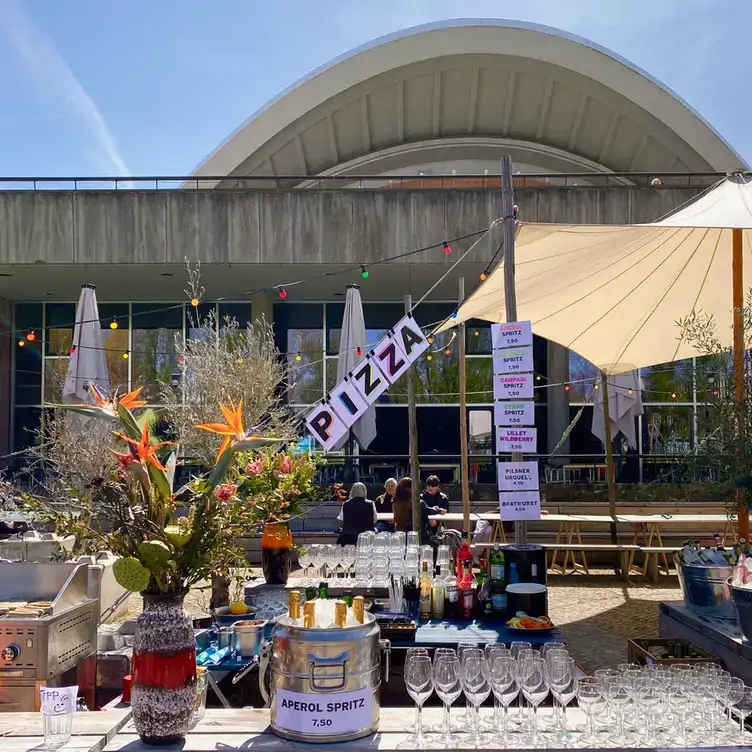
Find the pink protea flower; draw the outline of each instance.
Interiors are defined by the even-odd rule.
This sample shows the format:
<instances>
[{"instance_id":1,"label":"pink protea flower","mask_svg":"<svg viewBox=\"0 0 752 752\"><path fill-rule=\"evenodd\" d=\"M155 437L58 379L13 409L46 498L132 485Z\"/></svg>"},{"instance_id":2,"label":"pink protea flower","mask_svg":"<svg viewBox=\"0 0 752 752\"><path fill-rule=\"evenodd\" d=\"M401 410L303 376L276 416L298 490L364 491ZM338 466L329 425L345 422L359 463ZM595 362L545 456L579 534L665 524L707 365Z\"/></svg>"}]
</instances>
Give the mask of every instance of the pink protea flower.
<instances>
[{"instance_id":1,"label":"pink protea flower","mask_svg":"<svg viewBox=\"0 0 752 752\"><path fill-rule=\"evenodd\" d=\"M230 483L226 483L220 485L215 488L214 493L215 498L221 501L229 501L233 497L235 490L234 485Z\"/></svg>"},{"instance_id":2,"label":"pink protea flower","mask_svg":"<svg viewBox=\"0 0 752 752\"><path fill-rule=\"evenodd\" d=\"M283 455L280 466L280 472L283 474L287 474L291 472L293 468L293 462L292 458L288 455Z\"/></svg>"},{"instance_id":3,"label":"pink protea flower","mask_svg":"<svg viewBox=\"0 0 752 752\"><path fill-rule=\"evenodd\" d=\"M264 468L263 458L260 457L255 460L248 463L246 470L249 476L255 476L262 472Z\"/></svg>"}]
</instances>

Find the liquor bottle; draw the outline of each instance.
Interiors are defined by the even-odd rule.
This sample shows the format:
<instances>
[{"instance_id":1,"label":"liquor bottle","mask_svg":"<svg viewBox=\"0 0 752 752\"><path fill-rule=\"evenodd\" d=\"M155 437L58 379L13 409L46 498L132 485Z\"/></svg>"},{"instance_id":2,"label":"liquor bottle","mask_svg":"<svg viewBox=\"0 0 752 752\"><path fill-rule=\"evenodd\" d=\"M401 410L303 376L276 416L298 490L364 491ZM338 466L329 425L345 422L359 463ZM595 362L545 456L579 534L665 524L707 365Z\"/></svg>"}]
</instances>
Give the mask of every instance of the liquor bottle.
<instances>
[{"instance_id":1,"label":"liquor bottle","mask_svg":"<svg viewBox=\"0 0 752 752\"><path fill-rule=\"evenodd\" d=\"M341 600L337 600L335 603L335 625L341 628L345 627L347 622L347 604Z\"/></svg>"},{"instance_id":2,"label":"liquor bottle","mask_svg":"<svg viewBox=\"0 0 752 752\"><path fill-rule=\"evenodd\" d=\"M455 578L452 577L446 584L446 604L445 611L447 619L457 618L459 614L459 593L460 591Z\"/></svg>"},{"instance_id":3,"label":"liquor bottle","mask_svg":"<svg viewBox=\"0 0 752 752\"><path fill-rule=\"evenodd\" d=\"M347 605L350 608L352 608L353 602L353 593L350 591L348 591L343 594L342 599Z\"/></svg>"},{"instance_id":4,"label":"liquor bottle","mask_svg":"<svg viewBox=\"0 0 752 752\"><path fill-rule=\"evenodd\" d=\"M478 618L482 620L490 620L493 615L493 610L490 591L489 580L485 572L479 572L476 579L477 607L476 606Z\"/></svg>"},{"instance_id":5,"label":"liquor bottle","mask_svg":"<svg viewBox=\"0 0 752 752\"><path fill-rule=\"evenodd\" d=\"M457 585L462 589L471 588L473 583L472 573L473 557L470 547L466 540L462 542L456 556L457 562Z\"/></svg>"},{"instance_id":6,"label":"liquor bottle","mask_svg":"<svg viewBox=\"0 0 752 752\"><path fill-rule=\"evenodd\" d=\"M296 590L291 590L289 593L289 617L294 620L300 620L300 607L301 601L300 592Z\"/></svg>"},{"instance_id":7,"label":"liquor bottle","mask_svg":"<svg viewBox=\"0 0 752 752\"><path fill-rule=\"evenodd\" d=\"M439 619L443 619L445 610L447 575L443 565L441 565L439 573L433 580L432 585L432 612L433 618Z\"/></svg>"},{"instance_id":8,"label":"liquor bottle","mask_svg":"<svg viewBox=\"0 0 752 752\"><path fill-rule=\"evenodd\" d=\"M307 602L315 600L317 596L317 592L316 587L310 586L305 589L305 601Z\"/></svg>"},{"instance_id":9,"label":"liquor bottle","mask_svg":"<svg viewBox=\"0 0 752 752\"><path fill-rule=\"evenodd\" d=\"M324 581L319 583L318 597L319 599L326 600L328 597L328 583Z\"/></svg>"},{"instance_id":10,"label":"liquor bottle","mask_svg":"<svg viewBox=\"0 0 752 752\"><path fill-rule=\"evenodd\" d=\"M499 580L504 580L504 570L505 560L504 553L500 545L496 543L490 555L489 560L490 565L489 570L490 578L492 583Z\"/></svg>"},{"instance_id":11,"label":"liquor bottle","mask_svg":"<svg viewBox=\"0 0 752 752\"><path fill-rule=\"evenodd\" d=\"M504 619L506 615L507 604L505 574L504 557L504 553L500 546L496 545L490 556L490 592L492 608L492 618L497 619Z\"/></svg>"},{"instance_id":12,"label":"liquor bottle","mask_svg":"<svg viewBox=\"0 0 752 752\"><path fill-rule=\"evenodd\" d=\"M422 572L419 585L420 589L419 614L419 619L430 619L432 615L431 599L432 593L432 582L428 567L428 563L425 559L422 564Z\"/></svg>"}]
</instances>

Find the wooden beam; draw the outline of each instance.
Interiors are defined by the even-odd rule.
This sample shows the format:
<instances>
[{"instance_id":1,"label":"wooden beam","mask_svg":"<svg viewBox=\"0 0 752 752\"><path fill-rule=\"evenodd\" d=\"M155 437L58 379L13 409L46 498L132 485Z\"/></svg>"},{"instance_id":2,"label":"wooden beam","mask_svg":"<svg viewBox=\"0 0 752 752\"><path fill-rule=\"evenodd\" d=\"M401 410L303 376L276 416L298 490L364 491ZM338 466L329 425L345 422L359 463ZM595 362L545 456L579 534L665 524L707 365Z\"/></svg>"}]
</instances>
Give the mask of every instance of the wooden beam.
<instances>
[{"instance_id":1,"label":"wooden beam","mask_svg":"<svg viewBox=\"0 0 752 752\"><path fill-rule=\"evenodd\" d=\"M466 341L466 325L463 321L458 327L459 349L459 383L461 456L460 461L461 487L463 510L463 525L468 543L471 542L472 533L470 522L469 473L467 409ZM464 278L460 277L458 281L458 308L464 302L465 294Z\"/></svg>"}]
</instances>

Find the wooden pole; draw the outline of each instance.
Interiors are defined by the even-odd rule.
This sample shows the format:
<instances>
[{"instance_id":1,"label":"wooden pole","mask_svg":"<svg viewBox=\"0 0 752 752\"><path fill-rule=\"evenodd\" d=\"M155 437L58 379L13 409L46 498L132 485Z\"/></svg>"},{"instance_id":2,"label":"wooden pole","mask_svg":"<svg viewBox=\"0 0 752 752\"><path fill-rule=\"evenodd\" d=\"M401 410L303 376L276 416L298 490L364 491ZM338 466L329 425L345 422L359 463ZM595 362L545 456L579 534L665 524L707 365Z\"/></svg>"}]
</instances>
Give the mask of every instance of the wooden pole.
<instances>
[{"instance_id":1,"label":"wooden pole","mask_svg":"<svg viewBox=\"0 0 752 752\"><path fill-rule=\"evenodd\" d=\"M733 354L734 394L737 411L737 425L741 437L746 429L745 362L744 325L743 250L743 236L741 228L733 228L732 233L732 276L733 298ZM749 513L746 502L746 491L740 490L737 510L738 520L738 537L750 542L750 526Z\"/></svg>"},{"instance_id":2,"label":"wooden pole","mask_svg":"<svg viewBox=\"0 0 752 752\"><path fill-rule=\"evenodd\" d=\"M422 542L421 528L420 495L421 485L418 452L417 412L416 407L414 377L414 369L411 365L407 372L408 406L409 436L410 473L412 480L412 512L413 530L417 532L419 543ZM404 296L405 313L409 313L412 307L411 295Z\"/></svg>"},{"instance_id":3,"label":"wooden pole","mask_svg":"<svg viewBox=\"0 0 752 752\"><path fill-rule=\"evenodd\" d=\"M613 456L613 440L611 428L609 393L607 374L601 371L601 382L605 431L606 474L608 489L609 515L614 518L610 524L610 538L613 545L618 545L617 529L615 519L616 511L615 488L615 478ZM618 552L615 552L614 569L619 569L618 563L620 559Z\"/></svg>"},{"instance_id":4,"label":"wooden pole","mask_svg":"<svg viewBox=\"0 0 752 752\"><path fill-rule=\"evenodd\" d=\"M459 385L461 448L460 470L461 474L461 488L463 507L463 523L468 542L469 544L471 540L469 485L468 427L467 422L467 389L466 366L466 325L463 321L458 327L459 349ZM463 303L465 295L464 278L459 278L458 283L458 307Z\"/></svg>"},{"instance_id":5,"label":"wooden pole","mask_svg":"<svg viewBox=\"0 0 752 752\"><path fill-rule=\"evenodd\" d=\"M508 323L517 321L517 313L515 279L515 251L514 251L516 224L514 218L514 196L512 178L512 165L511 156L505 154L501 161L501 181L502 215L504 220L503 251L505 299L506 318ZM515 526L515 543L520 544L525 543L526 537L526 526L524 522L516 521ZM521 453L512 453L512 462L521 462L523 457Z\"/></svg>"}]
</instances>

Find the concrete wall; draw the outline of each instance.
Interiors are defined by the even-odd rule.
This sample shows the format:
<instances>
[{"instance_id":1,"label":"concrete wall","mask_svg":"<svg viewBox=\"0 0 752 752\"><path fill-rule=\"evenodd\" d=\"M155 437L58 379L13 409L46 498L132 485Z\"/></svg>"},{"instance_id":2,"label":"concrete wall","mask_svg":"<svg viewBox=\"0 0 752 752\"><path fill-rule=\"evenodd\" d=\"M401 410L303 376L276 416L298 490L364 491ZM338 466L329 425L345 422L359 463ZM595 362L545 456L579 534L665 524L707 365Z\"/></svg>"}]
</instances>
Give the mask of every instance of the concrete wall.
<instances>
[{"instance_id":1,"label":"concrete wall","mask_svg":"<svg viewBox=\"0 0 752 752\"><path fill-rule=\"evenodd\" d=\"M203 263L369 263L379 260L387 249L411 249L436 242L436 227L444 226L447 239L484 227L500 214L500 194L493 190L350 190L332 191L297 190L264 193L245 191L96 191L0 192L0 264L76 264L183 263L184 257L201 258ZM651 222L691 199L699 188L604 188L550 187L520 189L515 193L522 221L619 224ZM409 261L417 264L427 260L414 255Z\"/></svg>"}]
</instances>

